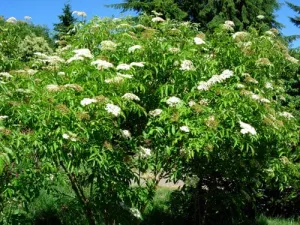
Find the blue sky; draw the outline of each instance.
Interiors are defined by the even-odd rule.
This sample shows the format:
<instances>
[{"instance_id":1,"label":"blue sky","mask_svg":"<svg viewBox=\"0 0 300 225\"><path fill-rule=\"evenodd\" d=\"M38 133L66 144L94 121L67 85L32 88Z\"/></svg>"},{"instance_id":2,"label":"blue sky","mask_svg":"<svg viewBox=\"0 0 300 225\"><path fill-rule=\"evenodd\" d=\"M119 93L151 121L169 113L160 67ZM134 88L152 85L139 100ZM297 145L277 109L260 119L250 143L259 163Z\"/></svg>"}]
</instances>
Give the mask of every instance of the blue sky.
<instances>
[{"instance_id":1,"label":"blue sky","mask_svg":"<svg viewBox=\"0 0 300 225\"><path fill-rule=\"evenodd\" d=\"M122 2L122 0L54 0L0 0L0 15L2 15L6 18L13 16L18 19L22 19L26 16L32 16L32 23L38 24L45 25L52 29L54 23L58 23L58 17L62 12L63 5L68 2L72 5L72 10L80 11L84 11L88 14L88 19L95 15L102 17L109 16L120 17L122 16L121 11L105 7L105 5L109 4L113 4ZM300 34L300 29L293 25L289 20L288 16L292 16L296 14L284 4L280 10L276 12L277 20L286 26L281 30L284 35ZM300 46L300 39L293 43L293 47ZM299 0L288 0L295 4L299 4ZM123 15L134 15L134 12L128 12ZM279 1L283 3L285 1L281 0Z\"/></svg>"}]
</instances>

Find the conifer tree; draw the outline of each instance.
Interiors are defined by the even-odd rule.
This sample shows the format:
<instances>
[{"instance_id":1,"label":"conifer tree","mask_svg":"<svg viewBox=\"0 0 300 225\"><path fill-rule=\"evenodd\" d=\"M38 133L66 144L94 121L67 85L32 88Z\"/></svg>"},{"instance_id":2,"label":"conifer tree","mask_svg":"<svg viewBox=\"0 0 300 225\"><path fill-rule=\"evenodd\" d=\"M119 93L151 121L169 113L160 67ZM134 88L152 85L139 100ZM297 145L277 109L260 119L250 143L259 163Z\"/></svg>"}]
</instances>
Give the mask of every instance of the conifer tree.
<instances>
[{"instance_id":1,"label":"conifer tree","mask_svg":"<svg viewBox=\"0 0 300 225\"><path fill-rule=\"evenodd\" d=\"M62 36L63 36L69 33L73 28L76 21L76 19L72 14L71 8L70 4L65 4L63 10L63 14L58 16L58 17L60 21L59 23L54 24L54 31L56 31L57 32L54 38L58 40L62 38Z\"/></svg>"},{"instance_id":2,"label":"conifer tree","mask_svg":"<svg viewBox=\"0 0 300 225\"><path fill-rule=\"evenodd\" d=\"M300 5L298 6L294 4L293 4L290 2L286 2L288 6L298 14L300 15ZM293 23L298 27L300 27L300 16L296 16L294 17L290 17L291 22Z\"/></svg>"},{"instance_id":3,"label":"conifer tree","mask_svg":"<svg viewBox=\"0 0 300 225\"><path fill-rule=\"evenodd\" d=\"M244 29L250 26L254 23L257 22L261 23L260 19L256 16L261 15L265 16L263 22L269 27L280 27L280 25L275 19L274 11L279 8L279 4L277 0L219 0L153 0L125 0L124 3L111 5L109 6L116 8L121 8L125 11L130 10L142 11L148 13L154 10L162 12L168 17L172 19L178 19L172 12L180 11L185 13L186 17L182 16L183 19L199 23L204 27L208 28L212 28L226 20L230 20L234 21L238 29Z\"/></svg>"}]
</instances>

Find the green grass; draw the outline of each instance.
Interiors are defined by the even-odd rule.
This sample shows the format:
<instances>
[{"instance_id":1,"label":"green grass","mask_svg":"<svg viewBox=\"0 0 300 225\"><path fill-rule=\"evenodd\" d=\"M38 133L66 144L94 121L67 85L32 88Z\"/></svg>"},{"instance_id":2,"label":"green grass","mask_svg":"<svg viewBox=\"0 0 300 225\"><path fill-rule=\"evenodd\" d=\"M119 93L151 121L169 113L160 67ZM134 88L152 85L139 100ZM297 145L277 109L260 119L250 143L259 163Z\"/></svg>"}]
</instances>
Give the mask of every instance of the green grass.
<instances>
[{"instance_id":1,"label":"green grass","mask_svg":"<svg viewBox=\"0 0 300 225\"><path fill-rule=\"evenodd\" d=\"M295 221L296 220L291 219L287 219L275 218L269 218L268 220L267 218L268 225L300 225L300 223Z\"/></svg>"}]
</instances>

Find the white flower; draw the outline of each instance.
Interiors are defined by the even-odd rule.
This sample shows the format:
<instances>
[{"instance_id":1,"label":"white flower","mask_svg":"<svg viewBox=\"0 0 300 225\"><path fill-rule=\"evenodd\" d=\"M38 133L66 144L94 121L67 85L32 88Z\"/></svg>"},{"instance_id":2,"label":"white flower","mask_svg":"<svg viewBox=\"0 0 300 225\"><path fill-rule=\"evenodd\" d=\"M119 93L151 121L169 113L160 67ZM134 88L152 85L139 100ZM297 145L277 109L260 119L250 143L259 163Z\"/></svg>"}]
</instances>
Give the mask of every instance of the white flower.
<instances>
[{"instance_id":1,"label":"white flower","mask_svg":"<svg viewBox=\"0 0 300 225\"><path fill-rule=\"evenodd\" d=\"M117 44L112 41L108 40L104 40L106 41L102 41L101 44L101 50L105 50L112 51L116 50L117 46Z\"/></svg>"},{"instance_id":2,"label":"white flower","mask_svg":"<svg viewBox=\"0 0 300 225\"><path fill-rule=\"evenodd\" d=\"M135 50L140 49L143 47L139 45L135 45L133 46L128 48L128 52L131 53L133 53Z\"/></svg>"},{"instance_id":3,"label":"white flower","mask_svg":"<svg viewBox=\"0 0 300 225\"><path fill-rule=\"evenodd\" d=\"M0 78L1 76L6 78L10 78L14 77L7 72L0 72Z\"/></svg>"},{"instance_id":4,"label":"white flower","mask_svg":"<svg viewBox=\"0 0 300 225\"><path fill-rule=\"evenodd\" d=\"M105 110L109 113L113 114L115 116L119 116L121 112L121 108L119 106L112 104L108 103L105 108Z\"/></svg>"},{"instance_id":5,"label":"white flower","mask_svg":"<svg viewBox=\"0 0 300 225\"><path fill-rule=\"evenodd\" d=\"M173 97L168 98L166 102L169 106L174 107L181 103L182 102L181 99L177 98L179 97L171 96Z\"/></svg>"},{"instance_id":6,"label":"white flower","mask_svg":"<svg viewBox=\"0 0 300 225\"><path fill-rule=\"evenodd\" d=\"M176 53L180 52L180 49L178 48L169 48L168 51L170 51L172 53Z\"/></svg>"},{"instance_id":7,"label":"white flower","mask_svg":"<svg viewBox=\"0 0 300 225\"><path fill-rule=\"evenodd\" d=\"M201 104L199 105L208 105L209 104L209 100L204 98L205 99L201 99L199 103Z\"/></svg>"},{"instance_id":8,"label":"white flower","mask_svg":"<svg viewBox=\"0 0 300 225\"><path fill-rule=\"evenodd\" d=\"M131 134L129 130L121 130L121 133L124 138L129 139L131 138Z\"/></svg>"},{"instance_id":9,"label":"white flower","mask_svg":"<svg viewBox=\"0 0 300 225\"><path fill-rule=\"evenodd\" d=\"M4 115L0 115L0 120L2 120L8 118L8 116Z\"/></svg>"},{"instance_id":10,"label":"white flower","mask_svg":"<svg viewBox=\"0 0 300 225\"><path fill-rule=\"evenodd\" d=\"M240 89L245 88L245 85L244 85L240 83L236 84L236 87Z\"/></svg>"},{"instance_id":11,"label":"white flower","mask_svg":"<svg viewBox=\"0 0 300 225\"><path fill-rule=\"evenodd\" d=\"M61 90L60 86L56 84L50 84L46 86L46 89L49 91L53 91L53 92Z\"/></svg>"},{"instance_id":12,"label":"white flower","mask_svg":"<svg viewBox=\"0 0 300 225\"><path fill-rule=\"evenodd\" d=\"M229 19L227 22L226 20L224 24L231 27L235 27L235 25L233 21L229 21Z\"/></svg>"},{"instance_id":13,"label":"white flower","mask_svg":"<svg viewBox=\"0 0 300 225\"><path fill-rule=\"evenodd\" d=\"M30 16L24 16L24 19L28 21L32 19Z\"/></svg>"},{"instance_id":14,"label":"white flower","mask_svg":"<svg viewBox=\"0 0 300 225\"><path fill-rule=\"evenodd\" d=\"M192 100L188 102L188 105L191 107L195 105L196 103L196 102Z\"/></svg>"},{"instance_id":15,"label":"white flower","mask_svg":"<svg viewBox=\"0 0 300 225\"><path fill-rule=\"evenodd\" d=\"M241 32L237 32L232 35L233 39L240 39L238 40L242 39L242 40L249 36L249 33L242 31Z\"/></svg>"},{"instance_id":16,"label":"white flower","mask_svg":"<svg viewBox=\"0 0 300 225\"><path fill-rule=\"evenodd\" d=\"M265 34L269 36L274 37L276 36L273 32L269 30L270 31L266 31Z\"/></svg>"},{"instance_id":17,"label":"white flower","mask_svg":"<svg viewBox=\"0 0 300 225\"><path fill-rule=\"evenodd\" d=\"M189 127L187 126L182 126L181 125L180 130L187 133L190 132Z\"/></svg>"},{"instance_id":18,"label":"white flower","mask_svg":"<svg viewBox=\"0 0 300 225\"><path fill-rule=\"evenodd\" d=\"M143 218L142 217L142 216L139 210L135 208L130 208L130 211L133 216L139 219Z\"/></svg>"},{"instance_id":19,"label":"white flower","mask_svg":"<svg viewBox=\"0 0 300 225\"><path fill-rule=\"evenodd\" d=\"M98 101L95 99L87 98L83 98L85 99L81 100L80 104L83 106L84 106L88 105L92 103L96 103Z\"/></svg>"},{"instance_id":20,"label":"white flower","mask_svg":"<svg viewBox=\"0 0 300 225\"><path fill-rule=\"evenodd\" d=\"M207 82L201 81L197 87L198 90L203 91L201 90L205 91L209 90L210 86Z\"/></svg>"},{"instance_id":21,"label":"white flower","mask_svg":"<svg viewBox=\"0 0 300 225\"><path fill-rule=\"evenodd\" d=\"M202 39L198 37L196 37L194 38L194 42L196 45L200 45L205 44L205 41Z\"/></svg>"},{"instance_id":22,"label":"white flower","mask_svg":"<svg viewBox=\"0 0 300 225\"><path fill-rule=\"evenodd\" d=\"M221 73L220 77L222 77L220 78L224 80L229 78L233 76L233 71L229 70L225 70Z\"/></svg>"},{"instance_id":23,"label":"white flower","mask_svg":"<svg viewBox=\"0 0 300 225\"><path fill-rule=\"evenodd\" d=\"M112 63L108 62L107 61L98 59L98 60L91 62L91 65L96 65L98 70L106 69L114 67Z\"/></svg>"},{"instance_id":24,"label":"white flower","mask_svg":"<svg viewBox=\"0 0 300 225\"><path fill-rule=\"evenodd\" d=\"M78 56L89 58L93 58L93 56L90 51L89 49L77 49L72 51Z\"/></svg>"},{"instance_id":25,"label":"white flower","mask_svg":"<svg viewBox=\"0 0 300 225\"><path fill-rule=\"evenodd\" d=\"M163 18L159 17L154 17L153 19L152 17L152 22L164 22L165 20Z\"/></svg>"},{"instance_id":26,"label":"white flower","mask_svg":"<svg viewBox=\"0 0 300 225\"><path fill-rule=\"evenodd\" d=\"M156 110L149 111L149 115L154 116L154 117L159 116L162 112L162 110L160 109L154 109Z\"/></svg>"},{"instance_id":27,"label":"white flower","mask_svg":"<svg viewBox=\"0 0 300 225\"><path fill-rule=\"evenodd\" d=\"M67 60L67 63L70 63L74 61L80 61L78 60L82 61L85 59L81 56L76 55Z\"/></svg>"},{"instance_id":28,"label":"white flower","mask_svg":"<svg viewBox=\"0 0 300 225\"><path fill-rule=\"evenodd\" d=\"M131 66L127 64L119 64L116 69L119 70L130 70L131 68Z\"/></svg>"},{"instance_id":29,"label":"white flower","mask_svg":"<svg viewBox=\"0 0 300 225\"><path fill-rule=\"evenodd\" d=\"M144 67L144 63L142 62L134 62L130 63L130 67L131 66Z\"/></svg>"},{"instance_id":30,"label":"white flower","mask_svg":"<svg viewBox=\"0 0 300 225\"><path fill-rule=\"evenodd\" d=\"M143 158L145 158L149 156L151 156L151 150L148 148L147 148L140 146L140 151L141 149L140 154L140 156Z\"/></svg>"},{"instance_id":31,"label":"white flower","mask_svg":"<svg viewBox=\"0 0 300 225\"><path fill-rule=\"evenodd\" d=\"M221 27L226 30L229 31L233 32L234 30L234 28L230 25L226 23L224 23Z\"/></svg>"},{"instance_id":32,"label":"white flower","mask_svg":"<svg viewBox=\"0 0 300 225\"><path fill-rule=\"evenodd\" d=\"M129 100L133 100L140 101L140 99L137 95L130 93L126 93L121 97L126 99Z\"/></svg>"},{"instance_id":33,"label":"white flower","mask_svg":"<svg viewBox=\"0 0 300 225\"><path fill-rule=\"evenodd\" d=\"M81 11L74 11L73 10L72 15L75 14L78 16L87 17L87 14L85 12Z\"/></svg>"},{"instance_id":34,"label":"white flower","mask_svg":"<svg viewBox=\"0 0 300 225\"><path fill-rule=\"evenodd\" d=\"M62 76L66 75L65 74L65 72L61 72L63 71L59 72L58 71L57 75Z\"/></svg>"},{"instance_id":35,"label":"white flower","mask_svg":"<svg viewBox=\"0 0 300 225\"><path fill-rule=\"evenodd\" d=\"M268 82L265 83L265 88L269 89L273 89L273 87L272 83Z\"/></svg>"},{"instance_id":36,"label":"white flower","mask_svg":"<svg viewBox=\"0 0 300 225\"><path fill-rule=\"evenodd\" d=\"M17 21L18 20L14 17L11 17L7 19L6 22L11 23L16 23Z\"/></svg>"},{"instance_id":37,"label":"white flower","mask_svg":"<svg viewBox=\"0 0 300 225\"><path fill-rule=\"evenodd\" d=\"M259 101L263 103L270 103L270 100L269 100L265 98L260 98L260 100Z\"/></svg>"},{"instance_id":38,"label":"white flower","mask_svg":"<svg viewBox=\"0 0 300 225\"><path fill-rule=\"evenodd\" d=\"M69 139L71 137L67 134L65 133L61 136L65 139Z\"/></svg>"},{"instance_id":39,"label":"white flower","mask_svg":"<svg viewBox=\"0 0 300 225\"><path fill-rule=\"evenodd\" d=\"M258 15L257 18L261 20L265 18L265 16L263 15Z\"/></svg>"},{"instance_id":40,"label":"white flower","mask_svg":"<svg viewBox=\"0 0 300 225\"><path fill-rule=\"evenodd\" d=\"M287 54L286 59L293 63L297 64L299 61L299 60L289 55L288 56Z\"/></svg>"},{"instance_id":41,"label":"white flower","mask_svg":"<svg viewBox=\"0 0 300 225\"><path fill-rule=\"evenodd\" d=\"M282 112L280 113L279 114L279 115L289 119L291 118L295 118L294 117L291 113L287 112Z\"/></svg>"},{"instance_id":42,"label":"white flower","mask_svg":"<svg viewBox=\"0 0 300 225\"><path fill-rule=\"evenodd\" d=\"M188 60L183 60L181 64L180 70L188 71L193 70L195 70L195 66L194 68L192 61Z\"/></svg>"},{"instance_id":43,"label":"white flower","mask_svg":"<svg viewBox=\"0 0 300 225\"><path fill-rule=\"evenodd\" d=\"M25 72L28 73L26 74L33 75L38 72L38 70L29 69Z\"/></svg>"},{"instance_id":44,"label":"white flower","mask_svg":"<svg viewBox=\"0 0 300 225\"><path fill-rule=\"evenodd\" d=\"M240 127L242 128L240 132L243 134L245 134L249 133L253 135L256 135L256 131L255 128L254 128L250 125L241 121L239 121Z\"/></svg>"},{"instance_id":45,"label":"white flower","mask_svg":"<svg viewBox=\"0 0 300 225\"><path fill-rule=\"evenodd\" d=\"M74 142L77 141L77 135L69 131L68 132L63 134L62 137L67 140L70 140Z\"/></svg>"}]
</instances>

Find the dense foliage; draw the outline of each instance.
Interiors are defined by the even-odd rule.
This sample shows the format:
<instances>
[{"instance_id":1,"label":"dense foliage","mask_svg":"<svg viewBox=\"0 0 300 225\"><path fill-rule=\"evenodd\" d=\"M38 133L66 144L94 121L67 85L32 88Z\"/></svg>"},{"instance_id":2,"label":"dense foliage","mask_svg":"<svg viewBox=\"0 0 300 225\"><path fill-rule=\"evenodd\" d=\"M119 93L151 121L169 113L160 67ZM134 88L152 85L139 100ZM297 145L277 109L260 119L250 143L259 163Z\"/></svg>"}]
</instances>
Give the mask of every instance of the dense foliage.
<instances>
[{"instance_id":1,"label":"dense foliage","mask_svg":"<svg viewBox=\"0 0 300 225\"><path fill-rule=\"evenodd\" d=\"M56 33L54 38L58 40L62 40L66 38L67 35L71 35L73 33L72 31L77 20L76 19L73 15L71 9L71 5L69 4L65 4L63 10L63 14L58 16L58 17L60 21L59 23L54 24L54 31L58 32Z\"/></svg>"},{"instance_id":2,"label":"dense foliage","mask_svg":"<svg viewBox=\"0 0 300 225\"><path fill-rule=\"evenodd\" d=\"M242 30L247 28L254 24L262 22L260 18L264 17L263 21L266 27L270 28L273 27L280 27L280 25L275 19L274 10L279 9L279 4L277 0L268 0L264 1L258 0L249 0L245 1L235 0L224 0L220 1L210 0L203 0L199 1L191 0L169 0L165 1L161 0L125 0L124 3L110 5L115 8L121 8L124 10L135 10L139 12L151 13L153 10L163 14L167 17L173 19L185 19L193 22L200 23L202 28L210 29L215 27L227 20L233 21L237 27L238 30Z\"/></svg>"},{"instance_id":3,"label":"dense foliage","mask_svg":"<svg viewBox=\"0 0 300 225\"><path fill-rule=\"evenodd\" d=\"M13 17L8 19L9 22L6 22L3 17L0 17L0 70L5 71L20 66L20 60L28 60L27 56L31 55L32 51L39 49L39 51L45 50L46 53L50 51L54 44L53 40L50 38L48 29L45 27L37 25L33 25L30 21L24 21L20 20L18 21ZM26 46L27 50L24 49L25 39L32 43L30 46ZM34 41L31 37L35 37L38 38ZM40 47L38 46L43 45Z\"/></svg>"},{"instance_id":4,"label":"dense foliage","mask_svg":"<svg viewBox=\"0 0 300 225\"><path fill-rule=\"evenodd\" d=\"M300 14L300 6L298 6L294 4L290 3L292 2L287 2L288 6L298 14ZM295 24L295 25L299 27L300 25L300 17L298 16L294 16L296 17L290 17L291 22Z\"/></svg>"},{"instance_id":5,"label":"dense foliage","mask_svg":"<svg viewBox=\"0 0 300 225\"><path fill-rule=\"evenodd\" d=\"M197 24L168 20L155 16L142 15L136 18L116 19L102 19L95 17L89 22L75 25L76 32L65 46L52 54L36 52L29 62L22 63L23 69L0 73L1 110L0 119L1 152L0 157L0 219L3 224L25 223L30 220L29 208L38 196L45 192L52 194L60 205L63 223L70 224L67 216L68 210L74 210L86 216L76 221L71 220L72 224L140 224L146 207L152 200L159 182L182 180L185 184L182 194L191 207L192 220L198 224L215 224L215 220L238 224L252 223L255 218L255 205L264 187L271 186L281 190L299 186L299 120L293 98L287 93L288 87L283 80L298 77L299 60L291 56L278 37L278 31L274 29L265 32L261 29L253 29L248 32L234 32L234 21L225 21L210 35L199 33ZM18 28L19 23L5 23L4 28L9 32ZM72 202L73 208L67 208L64 202ZM8 42L14 42L13 36L8 36ZM16 43L21 44L21 37Z\"/></svg>"}]
</instances>

